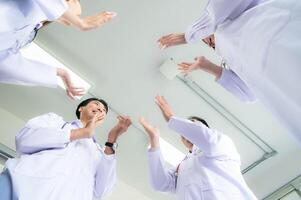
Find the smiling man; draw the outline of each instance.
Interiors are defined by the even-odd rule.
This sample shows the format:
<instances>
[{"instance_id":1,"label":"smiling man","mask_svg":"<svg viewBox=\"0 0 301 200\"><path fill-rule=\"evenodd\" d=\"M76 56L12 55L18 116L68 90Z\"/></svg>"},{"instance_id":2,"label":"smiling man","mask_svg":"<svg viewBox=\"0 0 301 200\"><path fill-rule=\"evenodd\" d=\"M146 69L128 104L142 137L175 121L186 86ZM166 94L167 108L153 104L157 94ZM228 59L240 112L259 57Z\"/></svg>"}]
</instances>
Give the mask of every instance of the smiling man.
<instances>
[{"instance_id":1,"label":"smiling man","mask_svg":"<svg viewBox=\"0 0 301 200\"><path fill-rule=\"evenodd\" d=\"M118 124L108 133L108 138L105 144L105 148L101 148L96 142L94 138L95 128L101 125L106 117L108 110L107 104L103 99L91 98L80 103L76 110L77 120L70 122L66 122L59 116L53 113L49 113L32 119L28 121L24 128L20 130L16 137L16 146L19 157L17 158L8 160L6 164L7 168L0 177L1 192L0 197L1 200L11 199L34 200L92 200L93 196L99 198L105 196L110 193L116 181L116 163L115 152L116 142L119 136L126 131L131 124L130 118L125 116L118 116Z\"/></svg>"}]
</instances>

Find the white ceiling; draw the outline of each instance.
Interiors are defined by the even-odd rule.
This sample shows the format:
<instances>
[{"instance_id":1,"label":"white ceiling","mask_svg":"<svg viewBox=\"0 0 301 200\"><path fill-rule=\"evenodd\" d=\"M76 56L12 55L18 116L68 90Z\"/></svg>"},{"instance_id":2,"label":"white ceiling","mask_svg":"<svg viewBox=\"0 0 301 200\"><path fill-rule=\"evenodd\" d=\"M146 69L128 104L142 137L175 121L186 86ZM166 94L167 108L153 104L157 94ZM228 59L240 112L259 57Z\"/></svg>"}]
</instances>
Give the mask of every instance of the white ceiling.
<instances>
[{"instance_id":1,"label":"white ceiling","mask_svg":"<svg viewBox=\"0 0 301 200\"><path fill-rule=\"evenodd\" d=\"M199 55L205 55L219 63L219 60L210 49L201 44L189 45L162 50L157 47L156 40L164 34L183 31L189 23L198 16L205 1L192 0L188 2L183 0L147 1L136 0L118 1L89 0L82 1L84 13L90 13L102 10L109 10L118 12L118 17L111 23L101 29L90 32L80 32L72 28L67 28L53 24L38 33L37 43L55 57L92 84L92 93L107 100L111 107L121 113L131 116L137 128L133 127L121 138L118 153L118 176L120 180L114 194L107 199L119 199L125 195L129 195L127 199L172 199L172 197L152 191L149 185L146 153L147 139L137 124L138 117L142 115L146 117L161 129L162 137L185 153L185 148L181 144L177 135L167 130L166 125L154 103L154 96L159 93L164 95L173 107L179 116L197 115L206 119L212 127L218 129L231 136L235 142L241 154L244 168L250 165L262 155L262 151L246 138L240 131L178 79L170 81L160 74L158 66L171 56L178 61L184 60L188 61ZM301 163L300 152L296 145L274 118L264 109L260 103L252 104L244 104L238 101L214 82L213 78L202 72L197 72L189 76L194 80L212 97L278 152L277 156L272 157L245 174L246 180L258 197L262 198L301 173L300 167ZM50 111L55 112L63 116L68 120L74 119L74 111L78 102L73 102L67 99L63 91L36 87L26 87L7 85L0 85L1 98L0 106L20 120L25 121L32 117ZM105 125L99 131L98 139L102 144L105 140L106 134L116 121L114 112L110 112ZM0 134L0 141L11 147L15 130L8 134ZM1 111L0 125L10 126ZM17 119L11 118L12 124Z\"/></svg>"}]
</instances>

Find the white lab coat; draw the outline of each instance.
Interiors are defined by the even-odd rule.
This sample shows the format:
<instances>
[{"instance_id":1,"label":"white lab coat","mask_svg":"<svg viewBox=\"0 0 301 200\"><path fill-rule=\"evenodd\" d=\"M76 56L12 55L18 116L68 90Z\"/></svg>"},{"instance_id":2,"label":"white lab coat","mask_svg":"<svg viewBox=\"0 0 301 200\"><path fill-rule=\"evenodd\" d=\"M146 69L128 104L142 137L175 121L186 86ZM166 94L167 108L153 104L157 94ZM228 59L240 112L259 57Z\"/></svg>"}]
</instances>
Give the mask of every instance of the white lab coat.
<instances>
[{"instance_id":1,"label":"white lab coat","mask_svg":"<svg viewBox=\"0 0 301 200\"><path fill-rule=\"evenodd\" d=\"M301 48L301 42L300 38L301 32L301 2L298 0L267 0L258 2L246 11L241 11L241 14L235 18L226 18L216 25L215 33L216 52L222 57L229 67L247 86L257 99L263 103L280 121L296 139L301 147L301 87L299 83L300 78ZM186 33L187 40L192 42L197 40L196 37L201 36L202 29L194 29L190 26L191 30ZM225 5L224 10L230 5ZM227 90L231 91L230 86ZM214 4L215 0L210 2Z\"/></svg>"},{"instance_id":2,"label":"white lab coat","mask_svg":"<svg viewBox=\"0 0 301 200\"><path fill-rule=\"evenodd\" d=\"M180 164L177 177L176 178L175 169L168 169L165 167L163 158L159 149L151 149L148 153L150 171L151 179L151 183L154 189L165 192L171 192L176 194L176 200L253 200L257 199L245 182L240 170L241 161L235 146L229 137L215 130L212 130L200 123L191 122L190 120L172 117L169 122L169 128L177 132L197 146L203 152L201 153L194 151L187 155L185 159Z\"/></svg>"},{"instance_id":3,"label":"white lab coat","mask_svg":"<svg viewBox=\"0 0 301 200\"><path fill-rule=\"evenodd\" d=\"M23 57L20 52L20 48L24 47L27 43L31 41L33 37L33 31L35 27L40 28L39 23L43 21L53 21L61 16L66 11L67 7L65 0L54 0L50 1L46 0L0 0L0 17L1 21L0 26L0 82L4 83L24 85L32 86L37 85L49 87L56 87L58 82L56 75L56 68L43 63L30 60Z\"/></svg>"},{"instance_id":4,"label":"white lab coat","mask_svg":"<svg viewBox=\"0 0 301 200\"><path fill-rule=\"evenodd\" d=\"M100 146L91 139L81 139L70 142L70 130L77 129L82 127L81 122L77 120L67 124L61 117L53 113L49 113L30 120L19 132L16 137L16 144L17 152L20 156L16 158L8 160L6 164L12 179L13 189L17 200L90 200L94 197L102 198L110 193L116 181L116 160L115 155L106 155Z\"/></svg>"}]
</instances>

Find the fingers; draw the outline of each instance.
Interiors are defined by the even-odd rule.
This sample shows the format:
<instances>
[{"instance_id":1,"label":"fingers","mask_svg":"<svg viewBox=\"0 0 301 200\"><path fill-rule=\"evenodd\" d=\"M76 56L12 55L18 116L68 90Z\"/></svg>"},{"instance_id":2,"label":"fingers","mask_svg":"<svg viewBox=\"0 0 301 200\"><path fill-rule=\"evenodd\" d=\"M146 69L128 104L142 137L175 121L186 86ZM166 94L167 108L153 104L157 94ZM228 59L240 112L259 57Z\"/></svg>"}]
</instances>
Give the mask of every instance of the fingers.
<instances>
[{"instance_id":1,"label":"fingers","mask_svg":"<svg viewBox=\"0 0 301 200\"><path fill-rule=\"evenodd\" d=\"M121 116L117 116L118 121L119 119L119 123L120 123L126 127L129 127L132 123L132 122L129 116L123 116L119 115Z\"/></svg>"},{"instance_id":2,"label":"fingers","mask_svg":"<svg viewBox=\"0 0 301 200\"><path fill-rule=\"evenodd\" d=\"M148 121L143 117L140 117L139 119L139 123L142 125L146 132L149 132L147 133L151 132L152 127Z\"/></svg>"},{"instance_id":3,"label":"fingers","mask_svg":"<svg viewBox=\"0 0 301 200\"><path fill-rule=\"evenodd\" d=\"M161 107L163 107L167 105L168 105L168 104L164 97L159 95L158 94L155 98L156 103Z\"/></svg>"},{"instance_id":4,"label":"fingers","mask_svg":"<svg viewBox=\"0 0 301 200\"><path fill-rule=\"evenodd\" d=\"M71 94L69 90L66 89L66 93L69 98L73 100L75 100L75 99L72 94Z\"/></svg>"},{"instance_id":5,"label":"fingers","mask_svg":"<svg viewBox=\"0 0 301 200\"><path fill-rule=\"evenodd\" d=\"M160 38L157 42L158 42L159 48L164 49L168 47L172 44L172 40L174 39L174 34L171 34L164 36Z\"/></svg>"},{"instance_id":6,"label":"fingers","mask_svg":"<svg viewBox=\"0 0 301 200\"><path fill-rule=\"evenodd\" d=\"M69 92L73 97L76 96L83 96L85 93L85 89L81 87L70 87L66 90L68 90L68 94Z\"/></svg>"},{"instance_id":7,"label":"fingers","mask_svg":"<svg viewBox=\"0 0 301 200\"><path fill-rule=\"evenodd\" d=\"M100 23L101 24L102 24L106 23L110 21L117 16L117 13L115 12L103 12L98 15L98 19Z\"/></svg>"}]
</instances>

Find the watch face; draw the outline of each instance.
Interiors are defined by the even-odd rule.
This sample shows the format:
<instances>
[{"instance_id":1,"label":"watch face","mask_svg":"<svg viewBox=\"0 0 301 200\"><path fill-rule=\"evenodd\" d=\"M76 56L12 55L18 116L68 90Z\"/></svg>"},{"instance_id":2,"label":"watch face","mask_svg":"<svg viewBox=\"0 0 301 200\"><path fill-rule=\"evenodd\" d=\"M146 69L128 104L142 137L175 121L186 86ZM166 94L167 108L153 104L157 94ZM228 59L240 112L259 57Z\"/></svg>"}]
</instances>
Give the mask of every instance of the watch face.
<instances>
[{"instance_id":1,"label":"watch face","mask_svg":"<svg viewBox=\"0 0 301 200\"><path fill-rule=\"evenodd\" d=\"M115 143L114 142L113 147L114 150L117 149L118 145L119 144Z\"/></svg>"}]
</instances>

